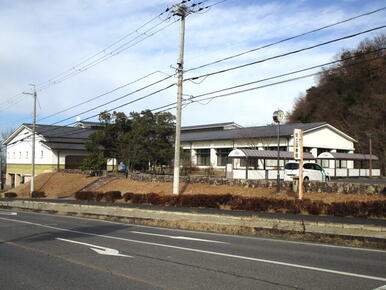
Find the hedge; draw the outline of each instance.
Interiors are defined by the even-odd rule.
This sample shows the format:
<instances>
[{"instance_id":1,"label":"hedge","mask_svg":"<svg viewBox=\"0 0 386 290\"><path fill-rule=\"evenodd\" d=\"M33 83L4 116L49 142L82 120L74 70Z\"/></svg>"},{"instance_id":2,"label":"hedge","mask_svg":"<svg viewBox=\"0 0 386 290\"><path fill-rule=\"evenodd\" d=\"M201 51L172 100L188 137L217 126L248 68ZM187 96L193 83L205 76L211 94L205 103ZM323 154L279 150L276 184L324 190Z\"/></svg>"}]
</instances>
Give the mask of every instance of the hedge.
<instances>
[{"instance_id":1,"label":"hedge","mask_svg":"<svg viewBox=\"0 0 386 290\"><path fill-rule=\"evenodd\" d=\"M299 199L283 199L260 197L248 197L237 195L226 194L220 195L196 194L168 195L152 193L147 194L143 194L128 192L121 196L119 192L108 192L104 193L92 192L78 192L75 197L79 200L100 201L106 201L113 202L117 199L123 198L125 202L129 202L137 204L147 204L161 206L190 207L211 208L218 209L226 207L232 210L243 210L261 212L272 212L298 214L303 213L314 215L347 216L360 217L386 217L386 201L370 201L366 202L354 201L326 203L322 201L318 200L313 201L309 199L297 200Z\"/></svg>"}]
</instances>

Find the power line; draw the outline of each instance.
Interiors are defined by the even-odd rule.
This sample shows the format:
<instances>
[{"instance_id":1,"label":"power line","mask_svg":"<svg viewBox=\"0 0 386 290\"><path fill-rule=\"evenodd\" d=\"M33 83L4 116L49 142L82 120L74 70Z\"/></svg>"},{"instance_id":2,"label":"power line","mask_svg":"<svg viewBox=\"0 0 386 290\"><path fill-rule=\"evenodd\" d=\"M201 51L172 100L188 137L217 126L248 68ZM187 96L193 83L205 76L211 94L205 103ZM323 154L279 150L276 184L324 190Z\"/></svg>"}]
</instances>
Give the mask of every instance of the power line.
<instances>
[{"instance_id":1,"label":"power line","mask_svg":"<svg viewBox=\"0 0 386 290\"><path fill-rule=\"evenodd\" d=\"M104 111L105 112L110 112L126 106L154 95L166 90L176 85L173 83L167 86L145 95L141 97L135 99L128 102L115 107ZM81 119L80 121L72 122L68 124L61 126L53 126L58 123L63 122L77 116L77 115L71 117L52 124L48 125L54 127L54 128L41 131L40 134L55 131L63 127L66 127L77 123L78 122L88 120L97 117L100 113L92 115L86 118ZM29 135L17 141L18 142L22 141L30 137L32 135ZM82 130L85 128L74 128L77 130ZM83 114L90 111L91 110L86 111L79 114ZM110 103L112 102L108 102L103 105L105 105ZM8 145L11 145L15 143L12 143ZM127 96L125 95L120 98Z\"/></svg>"},{"instance_id":2,"label":"power line","mask_svg":"<svg viewBox=\"0 0 386 290\"><path fill-rule=\"evenodd\" d=\"M96 59L80 68L73 71L52 82L51 83L39 88L39 91L43 90L53 85L54 84L58 84L83 72L88 70L93 67L111 58L132 47L153 36L158 33L174 24L174 23L178 21L174 21L147 35L146 34L151 30L146 31L139 36L145 35L146 35L146 36L133 43L129 46L126 46L129 44L138 38L138 37L124 44L118 49L116 49L108 53L103 56ZM154 27L150 28L153 29ZM161 24L163 23L162 21Z\"/></svg>"},{"instance_id":3,"label":"power line","mask_svg":"<svg viewBox=\"0 0 386 290\"><path fill-rule=\"evenodd\" d=\"M300 49L292 51L271 57L256 61L247 63L242 65L240 65L225 69L209 73L193 77L185 79L184 81L191 80L195 80L201 78L206 77L231 71L246 67L257 64L265 62L271 60L280 58L308 50L312 49L329 44L361 35L367 33L381 29L385 28L386 26L386 25L382 25L384 26L381 26L370 29L349 35L321 43Z\"/></svg>"},{"instance_id":4,"label":"power line","mask_svg":"<svg viewBox=\"0 0 386 290\"><path fill-rule=\"evenodd\" d=\"M251 53L262 49L267 48L272 46L304 36L335 26L363 17L371 15L377 13L386 9L386 7L383 7L378 9L368 12L349 18L330 24L323 26L319 28L308 31L297 35L282 39L278 41L268 44L252 49L243 52L230 56L205 64L186 70L185 72L188 72L206 67L215 64ZM219 1L222 2L224 1Z\"/></svg>"},{"instance_id":5,"label":"power line","mask_svg":"<svg viewBox=\"0 0 386 290\"><path fill-rule=\"evenodd\" d=\"M134 30L121 36L121 37L96 53L92 55L87 57L81 61L70 68L58 74L51 78L47 81L43 83L39 84L39 87L44 85L44 84L53 82L54 80L70 71L76 70L76 68L86 63L90 60L102 54L106 53L107 50L113 47L117 44L121 42L128 37L136 33L143 28L157 19L170 10L169 6L162 13L160 13L143 24Z\"/></svg>"},{"instance_id":6,"label":"power line","mask_svg":"<svg viewBox=\"0 0 386 290\"><path fill-rule=\"evenodd\" d=\"M171 78L173 76L169 76L162 79L145 86L131 92L123 95L110 101L106 102L102 104L87 110L77 114L64 119L56 122L50 125L55 125L62 122L66 121L75 117L79 115L87 113L117 101L122 99L139 92L152 86L162 82L166 80ZM136 99L136 101L139 100L143 99L143 97ZM172 87L174 84L173 82Z\"/></svg>"},{"instance_id":7,"label":"power line","mask_svg":"<svg viewBox=\"0 0 386 290\"><path fill-rule=\"evenodd\" d=\"M124 84L124 85L118 87L104 93L100 94L95 97L90 98L82 102L62 110L49 115L38 120L39 121L41 121L57 115L68 111L95 100L119 90L128 86L135 83L140 81L157 73L159 73L166 74L160 71L155 71L151 73L150 73L135 80Z\"/></svg>"},{"instance_id":8,"label":"power line","mask_svg":"<svg viewBox=\"0 0 386 290\"><path fill-rule=\"evenodd\" d=\"M20 102L24 100L23 95L20 96L15 99L10 99L6 102L2 103L5 105L0 109L0 112L3 112L7 110L13 106L20 103Z\"/></svg>"},{"instance_id":9,"label":"power line","mask_svg":"<svg viewBox=\"0 0 386 290\"><path fill-rule=\"evenodd\" d=\"M379 52L385 50L386 48L381 48L376 50L362 54L358 56L353 56L338 60L314 66L274 76L234 86L202 94L189 97L191 98L186 101L190 104L196 102L208 100L213 100L213 99L246 92L284 83L314 76L321 74L323 72L319 72L306 75L287 80L285 80L270 84L251 88L234 92L229 93L217 96L196 100L194 99L200 98L205 96L230 90L253 84L275 79L306 71L325 66L334 64L367 55ZM152 109L152 111L156 111L161 109L165 109L159 112L170 110L175 108L175 102L163 106ZM373 58L362 61L360 61L346 65L347 67L356 65L375 60L384 57L384 56L373 57ZM331 68L324 71L332 71L337 68Z\"/></svg>"}]
</instances>

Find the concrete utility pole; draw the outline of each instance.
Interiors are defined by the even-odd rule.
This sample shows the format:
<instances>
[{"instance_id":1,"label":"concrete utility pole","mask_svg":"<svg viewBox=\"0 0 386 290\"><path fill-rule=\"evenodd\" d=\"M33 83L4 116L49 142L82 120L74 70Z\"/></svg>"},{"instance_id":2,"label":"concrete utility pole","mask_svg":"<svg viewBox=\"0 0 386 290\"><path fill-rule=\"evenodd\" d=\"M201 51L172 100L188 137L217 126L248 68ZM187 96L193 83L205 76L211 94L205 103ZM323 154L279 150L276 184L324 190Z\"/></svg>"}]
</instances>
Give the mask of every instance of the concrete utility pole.
<instances>
[{"instance_id":1,"label":"concrete utility pole","mask_svg":"<svg viewBox=\"0 0 386 290\"><path fill-rule=\"evenodd\" d=\"M370 133L369 135L369 155L370 153L369 162L369 178L372 178L372 137Z\"/></svg>"},{"instance_id":2,"label":"concrete utility pole","mask_svg":"<svg viewBox=\"0 0 386 290\"><path fill-rule=\"evenodd\" d=\"M31 159L32 157L31 166L31 174L30 189L30 193L31 197L34 190L35 172L35 145L36 125L36 105L37 97L36 86L32 84L30 85L34 88L32 93L27 92L23 92L23 94L32 95L34 99L33 110L33 114L32 133L32 154Z\"/></svg>"},{"instance_id":3,"label":"concrete utility pole","mask_svg":"<svg viewBox=\"0 0 386 290\"><path fill-rule=\"evenodd\" d=\"M278 110L273 113L273 120L278 124L277 127L277 193L280 193L281 188L280 183L280 123L284 120L285 116L284 112L282 110Z\"/></svg>"},{"instance_id":4,"label":"concrete utility pole","mask_svg":"<svg viewBox=\"0 0 386 290\"><path fill-rule=\"evenodd\" d=\"M180 17L180 34L179 53L179 57L177 63L177 68L178 80L177 85L178 89L177 94L176 119L175 149L174 164L173 190L173 194L179 194L180 165L180 148L181 126L181 118L183 86L183 73L184 55L185 33L185 19L187 15L191 12L187 6L183 4L177 4L173 6L173 14Z\"/></svg>"}]
</instances>

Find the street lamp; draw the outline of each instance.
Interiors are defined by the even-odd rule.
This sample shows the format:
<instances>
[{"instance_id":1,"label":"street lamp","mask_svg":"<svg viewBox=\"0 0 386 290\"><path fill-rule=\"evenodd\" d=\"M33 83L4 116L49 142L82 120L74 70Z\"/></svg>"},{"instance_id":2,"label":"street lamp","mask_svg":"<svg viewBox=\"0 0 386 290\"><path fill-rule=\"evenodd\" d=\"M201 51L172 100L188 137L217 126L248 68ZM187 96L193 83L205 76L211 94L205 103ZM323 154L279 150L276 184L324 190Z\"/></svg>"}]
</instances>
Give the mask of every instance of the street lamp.
<instances>
[{"instance_id":1,"label":"street lamp","mask_svg":"<svg viewBox=\"0 0 386 290\"><path fill-rule=\"evenodd\" d=\"M273 113L273 119L278 125L277 129L278 127L277 133L278 131L277 138L277 193L280 193L280 123L283 121L285 116L283 111L279 109Z\"/></svg>"}]
</instances>

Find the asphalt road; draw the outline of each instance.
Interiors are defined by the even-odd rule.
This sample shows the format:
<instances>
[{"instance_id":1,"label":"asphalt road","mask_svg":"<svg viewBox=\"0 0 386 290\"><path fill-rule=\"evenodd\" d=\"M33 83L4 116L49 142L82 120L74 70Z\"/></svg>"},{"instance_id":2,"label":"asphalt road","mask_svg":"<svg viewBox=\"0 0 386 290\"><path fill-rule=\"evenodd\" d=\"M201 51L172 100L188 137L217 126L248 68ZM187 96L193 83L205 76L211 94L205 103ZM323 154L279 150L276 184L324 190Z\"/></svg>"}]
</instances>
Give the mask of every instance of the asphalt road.
<instances>
[{"instance_id":1,"label":"asphalt road","mask_svg":"<svg viewBox=\"0 0 386 290\"><path fill-rule=\"evenodd\" d=\"M22 212L13 212L0 210L0 289L206 289L374 289L386 285L386 251L269 239L236 236L160 228L119 223L81 218Z\"/></svg>"}]
</instances>

